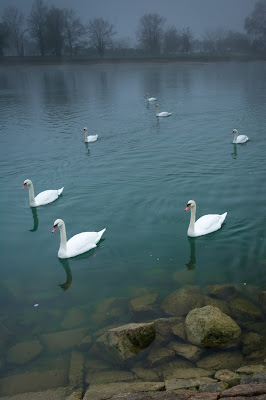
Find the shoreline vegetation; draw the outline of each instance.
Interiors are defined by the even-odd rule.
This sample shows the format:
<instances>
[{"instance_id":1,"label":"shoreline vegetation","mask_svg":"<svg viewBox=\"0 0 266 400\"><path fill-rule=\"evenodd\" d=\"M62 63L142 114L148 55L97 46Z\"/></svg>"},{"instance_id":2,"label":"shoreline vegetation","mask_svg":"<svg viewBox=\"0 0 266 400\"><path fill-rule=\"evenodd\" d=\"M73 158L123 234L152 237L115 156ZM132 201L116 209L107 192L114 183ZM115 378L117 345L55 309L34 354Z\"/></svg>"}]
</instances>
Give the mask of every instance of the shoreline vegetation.
<instances>
[{"instance_id":1,"label":"shoreline vegetation","mask_svg":"<svg viewBox=\"0 0 266 400\"><path fill-rule=\"evenodd\" d=\"M59 64L96 64L103 63L101 64L116 63L159 63L182 62L237 62L260 61L266 61L266 54L237 54L227 53L223 54L209 53L194 53L192 54L185 54L158 56L124 56L106 57L102 58L98 57L82 56L22 56L24 57L16 56L6 56L0 57L0 66L24 64L38 65Z\"/></svg>"}]
</instances>

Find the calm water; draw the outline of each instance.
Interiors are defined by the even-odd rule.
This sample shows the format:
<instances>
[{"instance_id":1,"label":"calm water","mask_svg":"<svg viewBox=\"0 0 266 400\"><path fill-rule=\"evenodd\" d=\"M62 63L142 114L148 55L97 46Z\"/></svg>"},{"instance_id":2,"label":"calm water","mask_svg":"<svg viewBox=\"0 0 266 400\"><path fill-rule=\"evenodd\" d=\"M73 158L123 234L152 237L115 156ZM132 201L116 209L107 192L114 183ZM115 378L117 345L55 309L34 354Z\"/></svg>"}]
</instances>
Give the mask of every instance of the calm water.
<instances>
[{"instance_id":1,"label":"calm water","mask_svg":"<svg viewBox=\"0 0 266 400\"><path fill-rule=\"evenodd\" d=\"M265 155L266 151L265 105L266 101L266 63L254 63L182 64L141 64L117 65L18 67L0 68L0 105L1 183L0 187L1 215L1 275L0 288L2 308L0 320L7 321L12 332L13 342L31 339L34 334L60 330L59 318L46 322L53 309L65 314L71 307L87 305L88 319L101 299L123 296L132 297L136 288L145 288L164 297L178 286L173 274L181 272L195 285L234 283L265 287L266 243L265 229L266 217ZM53 223L58 217L65 220L68 238L79 232L106 229L103 239L95 250L67 261L58 260L59 233L51 234ZM186 234L191 213L184 211L189 198L197 201L197 215L229 212L222 229L212 234L189 240ZM26 177L32 180L36 194L43 190L64 187L63 195L56 202L31 210L28 201L28 190L20 190ZM157 97L161 111L172 111L172 117L156 119L154 105L148 105L144 98L146 92ZM249 136L250 142L236 147L232 144L232 128ZM100 134L98 141L87 145L84 141L83 130L84 125L91 132ZM31 315L30 323L25 324L25 315Z\"/></svg>"}]
</instances>

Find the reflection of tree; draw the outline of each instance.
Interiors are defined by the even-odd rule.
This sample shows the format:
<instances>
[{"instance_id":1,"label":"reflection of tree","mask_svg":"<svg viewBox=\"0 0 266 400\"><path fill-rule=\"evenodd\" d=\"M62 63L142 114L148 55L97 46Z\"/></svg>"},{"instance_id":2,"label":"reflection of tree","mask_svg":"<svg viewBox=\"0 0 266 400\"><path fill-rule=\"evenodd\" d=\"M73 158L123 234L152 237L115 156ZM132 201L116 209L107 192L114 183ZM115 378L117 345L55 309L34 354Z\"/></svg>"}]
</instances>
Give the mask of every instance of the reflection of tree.
<instances>
[{"instance_id":1,"label":"reflection of tree","mask_svg":"<svg viewBox=\"0 0 266 400\"><path fill-rule=\"evenodd\" d=\"M59 259L59 261L63 267L66 273L66 278L67 278L65 283L59 285L64 291L68 289L71 285L72 281L72 276L71 271L69 265L68 259Z\"/></svg>"},{"instance_id":2,"label":"reflection of tree","mask_svg":"<svg viewBox=\"0 0 266 400\"><path fill-rule=\"evenodd\" d=\"M188 263L186 265L188 270L192 270L195 269L196 262L195 251L195 238L188 237L188 239L190 246L190 259Z\"/></svg>"},{"instance_id":3,"label":"reflection of tree","mask_svg":"<svg viewBox=\"0 0 266 400\"><path fill-rule=\"evenodd\" d=\"M31 207L32 214L33 218L34 225L32 229L29 231L33 232L37 231L39 222L37 212L37 208L35 207Z\"/></svg>"}]
</instances>

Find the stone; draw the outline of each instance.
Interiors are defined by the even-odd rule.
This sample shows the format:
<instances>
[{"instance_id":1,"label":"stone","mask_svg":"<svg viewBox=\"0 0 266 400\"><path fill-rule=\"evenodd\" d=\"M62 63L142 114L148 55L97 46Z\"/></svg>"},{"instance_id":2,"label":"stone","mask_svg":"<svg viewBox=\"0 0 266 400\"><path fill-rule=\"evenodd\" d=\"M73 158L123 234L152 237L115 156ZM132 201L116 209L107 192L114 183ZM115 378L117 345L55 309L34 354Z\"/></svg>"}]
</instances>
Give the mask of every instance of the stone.
<instances>
[{"instance_id":1,"label":"stone","mask_svg":"<svg viewBox=\"0 0 266 400\"><path fill-rule=\"evenodd\" d=\"M36 392L55 388L59 387L63 387L67 386L68 382L68 376L65 370L48 370L50 371L36 372L28 372L10 376L0 379L0 396L10 396L23 393L30 392Z\"/></svg>"},{"instance_id":2,"label":"stone","mask_svg":"<svg viewBox=\"0 0 266 400\"><path fill-rule=\"evenodd\" d=\"M224 370L218 370L215 374L215 378L219 380L220 381L227 383L229 387L235 386L235 385L239 384L240 380L240 375L227 369L222 369Z\"/></svg>"},{"instance_id":3,"label":"stone","mask_svg":"<svg viewBox=\"0 0 266 400\"><path fill-rule=\"evenodd\" d=\"M84 361L84 357L82 353L77 351L72 351L71 355L69 371L69 382L70 386L74 389L83 387L83 377Z\"/></svg>"},{"instance_id":4,"label":"stone","mask_svg":"<svg viewBox=\"0 0 266 400\"><path fill-rule=\"evenodd\" d=\"M70 394L65 400L82 400L83 396L82 394L82 390L77 390L79 391L75 391ZM47 399L48 400L48 397ZM50 397L49 399L50 400Z\"/></svg>"},{"instance_id":5,"label":"stone","mask_svg":"<svg viewBox=\"0 0 266 400\"><path fill-rule=\"evenodd\" d=\"M266 394L266 385L264 384L245 384L241 385L242 384L235 386L222 392L220 398L226 398L230 396L234 397L239 398L239 396L244 396L248 397L261 395L262 394Z\"/></svg>"},{"instance_id":6,"label":"stone","mask_svg":"<svg viewBox=\"0 0 266 400\"><path fill-rule=\"evenodd\" d=\"M241 329L232 319L232 318L225 314L218 308L210 306L205 306L205 307L194 309L189 312L185 320L186 332L189 343L199 346L210 347L218 347L227 343L237 338L241 335Z\"/></svg>"},{"instance_id":7,"label":"stone","mask_svg":"<svg viewBox=\"0 0 266 400\"><path fill-rule=\"evenodd\" d=\"M205 290L208 295L224 300L227 300L240 291L239 290L235 285L230 284L227 284L223 285L211 285L207 286Z\"/></svg>"},{"instance_id":8,"label":"stone","mask_svg":"<svg viewBox=\"0 0 266 400\"><path fill-rule=\"evenodd\" d=\"M204 383L200 384L199 388L199 392L205 392L214 393L221 392L228 388L228 384L225 382L214 382L212 383Z\"/></svg>"},{"instance_id":9,"label":"stone","mask_svg":"<svg viewBox=\"0 0 266 400\"><path fill-rule=\"evenodd\" d=\"M34 359L35 358L42 352L43 348L39 341L35 340L33 341L27 341L19 343L9 349L7 353L7 361L10 363L19 364L23 364Z\"/></svg>"},{"instance_id":10,"label":"stone","mask_svg":"<svg viewBox=\"0 0 266 400\"><path fill-rule=\"evenodd\" d=\"M207 296L204 296L204 305L210 305L214 307L218 308L224 313L230 316L231 312L230 308L226 302L226 301L219 299Z\"/></svg>"},{"instance_id":11,"label":"stone","mask_svg":"<svg viewBox=\"0 0 266 400\"><path fill-rule=\"evenodd\" d=\"M245 375L241 377L240 383L242 384L257 383L264 383L266 386L266 371L264 372L260 372L253 374L249 375Z\"/></svg>"},{"instance_id":12,"label":"stone","mask_svg":"<svg viewBox=\"0 0 266 400\"><path fill-rule=\"evenodd\" d=\"M154 347L149 353L147 359L152 366L153 366L169 362L169 361L174 359L175 357L175 352L172 350L168 348Z\"/></svg>"},{"instance_id":13,"label":"stone","mask_svg":"<svg viewBox=\"0 0 266 400\"><path fill-rule=\"evenodd\" d=\"M106 325L115 322L116 324L120 321L125 320L128 314L128 299L123 297L114 297L108 298L103 300L99 302L94 313L90 317L91 322L97 326L101 324L105 324Z\"/></svg>"},{"instance_id":14,"label":"stone","mask_svg":"<svg viewBox=\"0 0 266 400\"><path fill-rule=\"evenodd\" d=\"M199 388L199 381L196 379L191 378L189 379L174 379L166 380L165 383L165 387L166 391L170 391L184 389Z\"/></svg>"},{"instance_id":15,"label":"stone","mask_svg":"<svg viewBox=\"0 0 266 400\"><path fill-rule=\"evenodd\" d=\"M101 371L110 369L110 364L107 363L101 360L94 359L94 360L87 359L85 362L85 368L89 370L92 370L93 372L97 371Z\"/></svg>"},{"instance_id":16,"label":"stone","mask_svg":"<svg viewBox=\"0 0 266 400\"><path fill-rule=\"evenodd\" d=\"M248 365L238 368L236 372L242 375L242 374L247 375L253 374L266 371L266 366L262 365Z\"/></svg>"},{"instance_id":17,"label":"stone","mask_svg":"<svg viewBox=\"0 0 266 400\"><path fill-rule=\"evenodd\" d=\"M130 301L130 306L133 312L137 313L141 313L149 311L149 312L153 310L153 304L155 303L158 296L156 293L152 293L139 297L135 298Z\"/></svg>"},{"instance_id":18,"label":"stone","mask_svg":"<svg viewBox=\"0 0 266 400\"><path fill-rule=\"evenodd\" d=\"M79 326L87 322L88 322L88 316L78 308L77 307L73 307L69 310L68 310L66 315L61 324L61 327L64 329L71 329Z\"/></svg>"},{"instance_id":19,"label":"stone","mask_svg":"<svg viewBox=\"0 0 266 400\"><path fill-rule=\"evenodd\" d=\"M90 372L88 373L85 380L87 384L102 384L120 382L129 382L134 380L134 376L132 372L120 370L110 370L112 371Z\"/></svg>"},{"instance_id":20,"label":"stone","mask_svg":"<svg viewBox=\"0 0 266 400\"><path fill-rule=\"evenodd\" d=\"M165 298L161 306L161 307L165 313L170 315L177 316L182 316L187 314L191 310L195 308L201 307L203 304L203 297L200 293L200 291L198 287L191 286L187 286L182 288L175 291Z\"/></svg>"},{"instance_id":21,"label":"stone","mask_svg":"<svg viewBox=\"0 0 266 400\"><path fill-rule=\"evenodd\" d=\"M184 320L177 322L172 328L172 330L173 334L184 341L187 341L186 332L185 324L185 320Z\"/></svg>"},{"instance_id":22,"label":"stone","mask_svg":"<svg viewBox=\"0 0 266 400\"><path fill-rule=\"evenodd\" d=\"M54 333L44 334L40 337L45 346L47 351L55 353L60 352L71 349L75 346L78 346L82 341L85 336L86 336L88 329L84 328L69 330L56 332Z\"/></svg>"},{"instance_id":23,"label":"stone","mask_svg":"<svg viewBox=\"0 0 266 400\"><path fill-rule=\"evenodd\" d=\"M148 368L150 369L146 369L139 367L135 367L130 370L141 380L146 381L151 381L149 382L155 381L159 381L159 375L155 370Z\"/></svg>"},{"instance_id":24,"label":"stone","mask_svg":"<svg viewBox=\"0 0 266 400\"><path fill-rule=\"evenodd\" d=\"M242 354L238 351L218 351L220 352L215 352L204 357L200 360L197 362L197 366L200 368L212 369L217 370L226 368L231 370L235 370L241 366L242 366L243 359Z\"/></svg>"},{"instance_id":25,"label":"stone","mask_svg":"<svg viewBox=\"0 0 266 400\"><path fill-rule=\"evenodd\" d=\"M253 352L264 348L264 338L260 335L258 333L252 332L250 332L242 336L242 350L245 355L249 354Z\"/></svg>"},{"instance_id":26,"label":"stone","mask_svg":"<svg viewBox=\"0 0 266 400\"><path fill-rule=\"evenodd\" d=\"M168 365L163 368L162 369L163 376L165 380L176 379L187 379L205 377L209 377L213 375L214 371L209 369L199 368L194 368L190 366L186 367L184 364L184 368L175 366L176 364L174 361L172 364Z\"/></svg>"},{"instance_id":27,"label":"stone","mask_svg":"<svg viewBox=\"0 0 266 400\"><path fill-rule=\"evenodd\" d=\"M132 323L108 330L107 333L109 340L110 346L114 347L121 355L125 359L133 356L149 346L155 339L156 335L155 326L154 322L149 323Z\"/></svg>"},{"instance_id":28,"label":"stone","mask_svg":"<svg viewBox=\"0 0 266 400\"><path fill-rule=\"evenodd\" d=\"M262 319L263 316L260 310L257 306L247 299L241 298L235 298L231 300L230 305L234 318L242 322L248 322Z\"/></svg>"},{"instance_id":29,"label":"stone","mask_svg":"<svg viewBox=\"0 0 266 400\"><path fill-rule=\"evenodd\" d=\"M175 341L169 343L169 348L175 351L176 354L185 358L193 362L198 361L200 357L204 350L196 346L190 344L182 343Z\"/></svg>"},{"instance_id":30,"label":"stone","mask_svg":"<svg viewBox=\"0 0 266 400\"><path fill-rule=\"evenodd\" d=\"M89 386L82 400L106 400L111 398L112 396L117 395L128 394L133 393L144 392L159 391L164 390L165 386L164 382L121 382L117 383L99 384L95 385L93 384Z\"/></svg>"},{"instance_id":31,"label":"stone","mask_svg":"<svg viewBox=\"0 0 266 400\"><path fill-rule=\"evenodd\" d=\"M80 400L78 399L72 399L66 398L67 390L66 388L62 387L63 388L59 387L61 388L45 390L40 392L33 392L21 393L17 395L5 397L0 397L0 400L67 400Z\"/></svg>"},{"instance_id":32,"label":"stone","mask_svg":"<svg viewBox=\"0 0 266 400\"><path fill-rule=\"evenodd\" d=\"M266 291L261 291L259 294L259 303L261 307L264 314L266 314Z\"/></svg>"},{"instance_id":33,"label":"stone","mask_svg":"<svg viewBox=\"0 0 266 400\"><path fill-rule=\"evenodd\" d=\"M160 343L168 342L172 339L174 334L173 333L172 328L177 324L182 321L183 321L184 324L184 318L170 317L168 318L159 318L154 320L156 333L156 343L159 340Z\"/></svg>"}]
</instances>

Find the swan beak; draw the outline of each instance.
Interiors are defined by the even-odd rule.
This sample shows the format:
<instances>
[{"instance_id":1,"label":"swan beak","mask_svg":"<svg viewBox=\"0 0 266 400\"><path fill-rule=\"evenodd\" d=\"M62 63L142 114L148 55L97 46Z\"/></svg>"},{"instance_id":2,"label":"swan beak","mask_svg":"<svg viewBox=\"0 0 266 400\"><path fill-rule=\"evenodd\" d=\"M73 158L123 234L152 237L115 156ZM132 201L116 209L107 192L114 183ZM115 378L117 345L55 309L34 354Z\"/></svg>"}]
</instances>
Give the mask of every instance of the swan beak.
<instances>
[{"instance_id":1,"label":"swan beak","mask_svg":"<svg viewBox=\"0 0 266 400\"><path fill-rule=\"evenodd\" d=\"M55 225L53 228L52 233L54 233L58 227L58 225Z\"/></svg>"},{"instance_id":2,"label":"swan beak","mask_svg":"<svg viewBox=\"0 0 266 400\"><path fill-rule=\"evenodd\" d=\"M191 204L187 205L186 209L185 210L185 211L189 210L191 205L189 205Z\"/></svg>"},{"instance_id":3,"label":"swan beak","mask_svg":"<svg viewBox=\"0 0 266 400\"><path fill-rule=\"evenodd\" d=\"M24 184L22 188L22 189L26 189L25 188L27 185L28 184Z\"/></svg>"}]
</instances>

